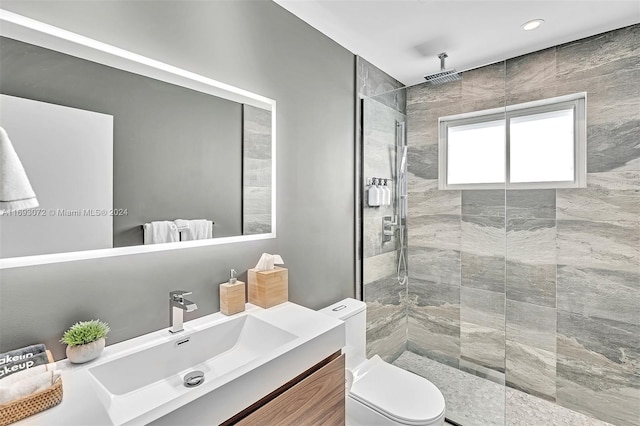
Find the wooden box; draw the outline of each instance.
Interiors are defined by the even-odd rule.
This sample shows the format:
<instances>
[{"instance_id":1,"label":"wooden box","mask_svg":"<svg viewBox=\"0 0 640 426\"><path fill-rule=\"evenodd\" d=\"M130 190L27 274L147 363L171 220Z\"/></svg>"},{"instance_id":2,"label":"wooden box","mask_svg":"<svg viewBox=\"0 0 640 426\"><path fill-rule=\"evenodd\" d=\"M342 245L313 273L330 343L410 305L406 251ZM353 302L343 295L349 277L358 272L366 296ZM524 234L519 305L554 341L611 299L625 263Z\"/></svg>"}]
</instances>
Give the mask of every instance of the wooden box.
<instances>
[{"instance_id":1,"label":"wooden box","mask_svg":"<svg viewBox=\"0 0 640 426\"><path fill-rule=\"evenodd\" d=\"M259 271L252 269L248 269L248 302L264 308L268 308L288 301L288 269L280 267L275 267L275 269L267 271Z\"/></svg>"},{"instance_id":2,"label":"wooden box","mask_svg":"<svg viewBox=\"0 0 640 426\"><path fill-rule=\"evenodd\" d=\"M220 285L220 312L226 315L232 315L241 312L245 310L245 283L237 280L234 284L226 283Z\"/></svg>"}]
</instances>

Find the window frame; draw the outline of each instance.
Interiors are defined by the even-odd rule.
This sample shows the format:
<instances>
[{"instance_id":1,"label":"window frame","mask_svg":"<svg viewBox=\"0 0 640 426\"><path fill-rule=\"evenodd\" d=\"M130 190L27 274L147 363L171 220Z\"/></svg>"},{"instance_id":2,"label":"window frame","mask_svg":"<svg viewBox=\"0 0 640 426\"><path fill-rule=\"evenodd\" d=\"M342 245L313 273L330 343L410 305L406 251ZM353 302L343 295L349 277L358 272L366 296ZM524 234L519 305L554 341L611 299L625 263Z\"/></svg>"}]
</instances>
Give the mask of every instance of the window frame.
<instances>
[{"instance_id":1,"label":"window frame","mask_svg":"<svg viewBox=\"0 0 640 426\"><path fill-rule=\"evenodd\" d=\"M586 107L587 95L585 91L573 94L502 107L442 117L438 118L438 151L439 155L438 166L438 186L439 190L500 189L545 189L568 188L586 188L586 169L587 165L586 140ZM510 182L511 167L510 160L510 118L568 109L572 108L574 113L574 179L570 181L520 182ZM502 118L505 122L505 181L496 183L481 183L449 184L447 180L448 176L448 128L452 126L458 126L498 120Z\"/></svg>"}]
</instances>

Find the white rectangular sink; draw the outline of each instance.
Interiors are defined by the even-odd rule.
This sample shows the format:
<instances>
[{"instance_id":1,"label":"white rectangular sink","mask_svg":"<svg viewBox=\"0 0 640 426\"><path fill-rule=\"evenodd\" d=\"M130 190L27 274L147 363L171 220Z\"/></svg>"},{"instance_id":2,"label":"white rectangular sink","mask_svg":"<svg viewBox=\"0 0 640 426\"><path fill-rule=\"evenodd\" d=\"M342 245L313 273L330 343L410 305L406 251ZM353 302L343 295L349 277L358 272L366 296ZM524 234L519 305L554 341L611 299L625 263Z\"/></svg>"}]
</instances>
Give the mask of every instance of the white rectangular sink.
<instances>
[{"instance_id":1,"label":"white rectangular sink","mask_svg":"<svg viewBox=\"0 0 640 426\"><path fill-rule=\"evenodd\" d=\"M215 325L205 329L189 333L185 332L174 336L172 340L125 356L88 369L90 375L95 379L109 399L127 394L161 381L174 387L183 388L183 377L191 371L198 370L204 373L205 383L219 377L268 353L288 342L294 340L296 336L273 325L249 315L245 315Z\"/></svg>"}]
</instances>

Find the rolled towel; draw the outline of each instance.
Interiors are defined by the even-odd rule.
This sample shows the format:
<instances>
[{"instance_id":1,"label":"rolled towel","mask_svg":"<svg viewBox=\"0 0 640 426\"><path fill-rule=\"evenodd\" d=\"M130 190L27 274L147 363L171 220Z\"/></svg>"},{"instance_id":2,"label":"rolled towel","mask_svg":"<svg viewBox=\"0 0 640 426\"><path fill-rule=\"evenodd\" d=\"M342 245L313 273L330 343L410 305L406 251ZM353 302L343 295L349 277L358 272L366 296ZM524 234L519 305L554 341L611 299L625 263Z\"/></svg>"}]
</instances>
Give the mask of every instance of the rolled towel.
<instances>
[{"instance_id":1,"label":"rolled towel","mask_svg":"<svg viewBox=\"0 0 640 426\"><path fill-rule=\"evenodd\" d=\"M21 360L27 357L46 352L46 348L44 344L35 344L22 348L0 354L0 365L6 364Z\"/></svg>"},{"instance_id":2,"label":"rolled towel","mask_svg":"<svg viewBox=\"0 0 640 426\"><path fill-rule=\"evenodd\" d=\"M56 370L58 364L54 362L52 363L37 366L6 376L0 380L0 388L9 387L15 383L35 375L41 374L47 371L51 371Z\"/></svg>"},{"instance_id":3,"label":"rolled towel","mask_svg":"<svg viewBox=\"0 0 640 426\"><path fill-rule=\"evenodd\" d=\"M213 238L213 222L208 220L202 219L196 220L189 220L189 228L183 232L183 241L189 241L194 240L209 239Z\"/></svg>"},{"instance_id":4,"label":"rolled towel","mask_svg":"<svg viewBox=\"0 0 640 426\"><path fill-rule=\"evenodd\" d=\"M175 242L179 241L179 233L176 224L172 221L156 221L144 224L143 229L144 245L153 244Z\"/></svg>"},{"instance_id":5,"label":"rolled towel","mask_svg":"<svg viewBox=\"0 0 640 426\"><path fill-rule=\"evenodd\" d=\"M61 377L61 370L55 370L53 371L47 371L34 375L28 377L13 384L9 387L0 387L0 404L2 404L19 399L39 391L46 389L56 383Z\"/></svg>"},{"instance_id":6,"label":"rolled towel","mask_svg":"<svg viewBox=\"0 0 640 426\"><path fill-rule=\"evenodd\" d=\"M8 376L22 371L27 370L40 365L48 364L49 360L46 351L45 353L41 353L31 356L26 356L32 354L26 354L21 360L13 362L8 364L0 365L0 379L6 378Z\"/></svg>"}]
</instances>

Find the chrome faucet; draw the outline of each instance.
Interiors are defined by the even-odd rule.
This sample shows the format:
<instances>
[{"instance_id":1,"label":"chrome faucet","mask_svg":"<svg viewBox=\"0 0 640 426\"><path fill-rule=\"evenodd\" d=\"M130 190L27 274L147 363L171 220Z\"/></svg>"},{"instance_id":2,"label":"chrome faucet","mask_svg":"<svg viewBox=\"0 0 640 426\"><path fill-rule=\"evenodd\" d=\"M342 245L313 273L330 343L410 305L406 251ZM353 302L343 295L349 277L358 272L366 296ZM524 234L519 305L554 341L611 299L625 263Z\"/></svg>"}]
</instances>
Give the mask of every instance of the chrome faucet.
<instances>
[{"instance_id":1,"label":"chrome faucet","mask_svg":"<svg viewBox=\"0 0 640 426\"><path fill-rule=\"evenodd\" d=\"M177 333L183 331L183 315L184 311L189 312L195 311L197 308L196 304L184 298L184 297L193 293L189 291L178 290L170 292L170 326L169 333Z\"/></svg>"}]
</instances>

